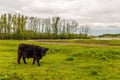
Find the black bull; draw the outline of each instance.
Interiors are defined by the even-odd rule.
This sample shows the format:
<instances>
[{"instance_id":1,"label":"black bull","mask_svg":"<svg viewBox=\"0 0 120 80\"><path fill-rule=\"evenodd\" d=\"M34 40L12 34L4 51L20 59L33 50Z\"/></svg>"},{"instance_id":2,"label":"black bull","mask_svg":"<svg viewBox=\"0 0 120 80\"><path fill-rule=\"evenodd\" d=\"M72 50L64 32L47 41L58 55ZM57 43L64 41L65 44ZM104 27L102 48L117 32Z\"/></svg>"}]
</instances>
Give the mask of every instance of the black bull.
<instances>
[{"instance_id":1,"label":"black bull","mask_svg":"<svg viewBox=\"0 0 120 80\"><path fill-rule=\"evenodd\" d=\"M33 58L33 63L34 65L36 60L38 64L39 67L40 65L39 60L43 57L41 56L45 56L45 55L48 50L48 48L46 48L39 46L27 44L19 44L18 49L18 64L20 64L20 60L22 57L24 62L26 65L26 61L25 58Z\"/></svg>"}]
</instances>

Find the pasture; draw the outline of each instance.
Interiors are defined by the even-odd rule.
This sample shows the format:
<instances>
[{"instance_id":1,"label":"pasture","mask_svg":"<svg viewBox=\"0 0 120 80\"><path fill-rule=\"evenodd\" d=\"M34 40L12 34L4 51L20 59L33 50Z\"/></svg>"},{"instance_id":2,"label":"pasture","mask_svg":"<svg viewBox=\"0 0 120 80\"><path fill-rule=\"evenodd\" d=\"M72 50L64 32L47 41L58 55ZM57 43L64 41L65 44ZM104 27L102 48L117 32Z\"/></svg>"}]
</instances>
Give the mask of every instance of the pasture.
<instances>
[{"instance_id":1,"label":"pasture","mask_svg":"<svg viewBox=\"0 0 120 80\"><path fill-rule=\"evenodd\" d=\"M120 40L50 40L36 41L16 40L0 40L0 80L120 80ZM45 56L40 60L41 66L37 66L37 63L34 64L36 65L32 65L32 63L33 59L27 59L27 64L24 64L22 60L21 59L21 64L18 64L17 61L17 52L18 44L20 44L21 43L25 43L38 45L49 48L49 50Z\"/></svg>"}]
</instances>

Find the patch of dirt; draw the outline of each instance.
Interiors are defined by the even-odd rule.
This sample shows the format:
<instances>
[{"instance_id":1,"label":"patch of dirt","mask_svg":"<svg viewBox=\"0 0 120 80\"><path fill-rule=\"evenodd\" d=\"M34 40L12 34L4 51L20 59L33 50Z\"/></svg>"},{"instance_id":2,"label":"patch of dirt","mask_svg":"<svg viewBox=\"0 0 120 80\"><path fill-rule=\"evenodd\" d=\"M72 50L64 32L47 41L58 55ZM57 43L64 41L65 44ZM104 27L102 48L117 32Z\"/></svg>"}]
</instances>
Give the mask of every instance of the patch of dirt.
<instances>
[{"instance_id":1,"label":"patch of dirt","mask_svg":"<svg viewBox=\"0 0 120 80\"><path fill-rule=\"evenodd\" d=\"M45 41L38 41L37 39L37 42L48 44L54 44L58 45L56 44L69 45L75 45L88 46L108 46L110 45L101 44L97 44L89 43L91 44L83 43L71 42L53 42L47 41L49 42ZM35 41L36 41L36 40L35 39Z\"/></svg>"},{"instance_id":2,"label":"patch of dirt","mask_svg":"<svg viewBox=\"0 0 120 80\"><path fill-rule=\"evenodd\" d=\"M36 41L41 43L50 44L56 44L57 46L57 44L70 45L75 45L88 46L120 46L118 45L113 45L105 44L101 44L89 43L85 43L73 42L58 42L45 40L28 40L31 41Z\"/></svg>"}]
</instances>

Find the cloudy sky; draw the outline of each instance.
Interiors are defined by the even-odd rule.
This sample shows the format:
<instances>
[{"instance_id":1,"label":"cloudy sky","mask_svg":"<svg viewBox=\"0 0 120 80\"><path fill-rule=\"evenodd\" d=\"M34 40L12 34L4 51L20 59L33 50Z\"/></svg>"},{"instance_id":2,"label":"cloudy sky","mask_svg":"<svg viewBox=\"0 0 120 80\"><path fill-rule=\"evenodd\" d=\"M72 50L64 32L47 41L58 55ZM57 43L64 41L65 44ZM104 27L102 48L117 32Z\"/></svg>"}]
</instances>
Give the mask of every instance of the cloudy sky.
<instances>
[{"instance_id":1,"label":"cloudy sky","mask_svg":"<svg viewBox=\"0 0 120 80\"><path fill-rule=\"evenodd\" d=\"M60 16L62 18L71 19L71 18L76 20L79 24L87 24L91 25L91 33L89 34L99 35L97 34L110 33L120 33L120 0L0 0L0 14L5 13L3 12L9 13L7 12L12 13L17 12L21 13L25 15L32 16L36 16L41 18L45 18L55 16Z\"/></svg>"}]
</instances>

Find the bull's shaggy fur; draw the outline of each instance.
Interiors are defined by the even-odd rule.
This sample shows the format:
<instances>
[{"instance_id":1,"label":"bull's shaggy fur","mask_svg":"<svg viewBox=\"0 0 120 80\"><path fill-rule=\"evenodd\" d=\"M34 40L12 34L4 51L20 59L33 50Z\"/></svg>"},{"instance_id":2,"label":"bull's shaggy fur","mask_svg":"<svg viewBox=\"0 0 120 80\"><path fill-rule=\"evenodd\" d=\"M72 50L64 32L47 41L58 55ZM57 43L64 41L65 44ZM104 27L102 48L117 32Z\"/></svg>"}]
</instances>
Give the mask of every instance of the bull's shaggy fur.
<instances>
[{"instance_id":1,"label":"bull's shaggy fur","mask_svg":"<svg viewBox=\"0 0 120 80\"><path fill-rule=\"evenodd\" d=\"M28 44L19 44L18 49L18 64L20 64L20 60L22 57L24 62L26 65L26 60L24 59L29 58L33 58L33 63L34 65L36 60L38 64L39 67L40 65L39 60L43 57L41 56L45 56L46 52L47 50L48 52L48 48L46 48L39 46Z\"/></svg>"}]
</instances>

